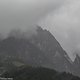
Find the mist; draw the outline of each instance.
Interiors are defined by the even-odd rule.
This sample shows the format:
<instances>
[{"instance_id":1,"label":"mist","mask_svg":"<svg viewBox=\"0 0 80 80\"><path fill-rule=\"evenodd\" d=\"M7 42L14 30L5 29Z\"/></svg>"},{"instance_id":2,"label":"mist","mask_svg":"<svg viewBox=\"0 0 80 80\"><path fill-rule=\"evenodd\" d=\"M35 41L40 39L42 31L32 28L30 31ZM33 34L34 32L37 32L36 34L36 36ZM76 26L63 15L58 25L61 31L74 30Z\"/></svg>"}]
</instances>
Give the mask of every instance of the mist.
<instances>
[{"instance_id":1,"label":"mist","mask_svg":"<svg viewBox=\"0 0 80 80\"><path fill-rule=\"evenodd\" d=\"M26 31L33 32L31 31L35 32L36 27L35 26L37 25L38 21L39 21L43 18L49 13L52 11L55 11L58 7L59 9L59 7L63 2L63 0L0 0L0 33L1 33L6 36L4 37L8 36L6 34L8 34L11 30L16 29L21 29L22 31Z\"/></svg>"},{"instance_id":2,"label":"mist","mask_svg":"<svg viewBox=\"0 0 80 80\"><path fill-rule=\"evenodd\" d=\"M40 25L49 30L50 30L50 31L56 38L60 43L63 48L68 54L72 60L74 60L76 56L76 54L79 54L80 56L80 0L66 0L66 1L65 5L63 5L58 9L56 9L56 11L49 14L44 20L40 22Z\"/></svg>"}]
</instances>

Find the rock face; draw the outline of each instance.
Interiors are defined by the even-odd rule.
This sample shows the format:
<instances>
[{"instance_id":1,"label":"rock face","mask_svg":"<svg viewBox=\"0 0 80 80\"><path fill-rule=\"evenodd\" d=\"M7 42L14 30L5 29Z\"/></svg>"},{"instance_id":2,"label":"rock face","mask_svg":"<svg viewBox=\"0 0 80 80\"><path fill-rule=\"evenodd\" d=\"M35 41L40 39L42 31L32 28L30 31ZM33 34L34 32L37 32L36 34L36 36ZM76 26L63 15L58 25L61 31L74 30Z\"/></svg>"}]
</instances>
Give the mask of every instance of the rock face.
<instances>
[{"instance_id":1,"label":"rock face","mask_svg":"<svg viewBox=\"0 0 80 80\"><path fill-rule=\"evenodd\" d=\"M0 44L0 53L1 57L0 55L1 59L0 57L2 64L3 62L6 67L6 63L8 65L16 61L19 62L23 62L29 65L34 65L39 66L43 64L44 64L46 58L45 57L43 52L38 48L27 40L25 39L17 39L13 37L10 37L6 39L1 41Z\"/></svg>"},{"instance_id":2,"label":"rock face","mask_svg":"<svg viewBox=\"0 0 80 80\"><path fill-rule=\"evenodd\" d=\"M43 65L50 68L53 68L59 71L64 71L69 72L72 70L70 68L72 65L73 64L71 60L68 56L67 54L62 48L58 42L55 38L49 31L45 30L44 30L40 27L38 27L37 30L37 35L36 35L32 38L31 42L35 45L42 51L46 54L45 55L48 59L48 60L47 64Z\"/></svg>"},{"instance_id":3,"label":"rock face","mask_svg":"<svg viewBox=\"0 0 80 80\"><path fill-rule=\"evenodd\" d=\"M74 71L73 73L78 76L80 76L80 58L78 54L77 54L73 64L74 68L73 72Z\"/></svg>"},{"instance_id":4,"label":"rock face","mask_svg":"<svg viewBox=\"0 0 80 80\"><path fill-rule=\"evenodd\" d=\"M0 41L0 59L1 59L0 61L1 65L0 64L1 67L5 66L4 67L6 66L9 67L9 64L11 68L12 67L11 65L15 64L13 63L17 63L20 64L16 66L18 66L23 63L26 64L36 66L41 66L54 69L61 72L65 71L68 72L72 73L76 75L80 76L80 71L78 70L80 67L80 59L78 55L73 63L67 54L63 49L59 43L55 38L49 31L45 30L44 31L41 27L37 27L37 34L30 37L30 38L19 37L20 35L18 37L20 38L17 38L17 36L15 37L16 36L11 36L5 39Z\"/></svg>"}]
</instances>

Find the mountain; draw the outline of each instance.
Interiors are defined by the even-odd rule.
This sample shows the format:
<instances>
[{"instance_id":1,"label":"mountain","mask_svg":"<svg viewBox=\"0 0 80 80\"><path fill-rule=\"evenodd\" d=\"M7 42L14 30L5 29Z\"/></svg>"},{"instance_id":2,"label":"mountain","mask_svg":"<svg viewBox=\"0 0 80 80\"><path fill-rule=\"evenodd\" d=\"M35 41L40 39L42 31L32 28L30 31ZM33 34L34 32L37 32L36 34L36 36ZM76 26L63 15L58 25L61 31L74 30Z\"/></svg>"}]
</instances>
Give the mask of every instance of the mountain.
<instances>
[{"instance_id":1,"label":"mountain","mask_svg":"<svg viewBox=\"0 0 80 80\"><path fill-rule=\"evenodd\" d=\"M74 68L73 73L78 76L80 76L80 58L78 54L76 54L76 57L73 63Z\"/></svg>"},{"instance_id":2,"label":"mountain","mask_svg":"<svg viewBox=\"0 0 80 80\"><path fill-rule=\"evenodd\" d=\"M48 60L47 64L45 64L42 66L49 68L54 69L58 71L63 72L65 71L73 74L77 76L80 76L80 58L77 54L75 61L73 62L69 57L65 51L63 49L59 43L55 38L48 30L44 29L44 30L40 27L38 25L37 30L37 34L33 36L30 40L32 41L30 42L37 46L40 50L44 52L46 57L48 58Z\"/></svg>"},{"instance_id":3,"label":"mountain","mask_svg":"<svg viewBox=\"0 0 80 80\"><path fill-rule=\"evenodd\" d=\"M74 61L74 64L76 64L80 66L80 58L78 54L76 54L76 57Z\"/></svg>"},{"instance_id":4,"label":"mountain","mask_svg":"<svg viewBox=\"0 0 80 80\"><path fill-rule=\"evenodd\" d=\"M59 43L55 38L49 31L45 30L44 30L40 27L38 25L37 30L37 34L33 37L31 38L31 42L35 45L42 51L44 52L49 61L47 62L48 63L43 66L50 68L53 68L57 70L63 72L61 71L71 72L71 67L73 63L67 54L63 49Z\"/></svg>"},{"instance_id":5,"label":"mountain","mask_svg":"<svg viewBox=\"0 0 80 80\"><path fill-rule=\"evenodd\" d=\"M25 34L20 33L20 32L14 35L12 34L15 32L11 32L13 33L8 37L5 39L0 40L0 71L3 72L4 72L5 69L5 71L13 68L13 70L16 66L19 67L23 65L29 65L37 67L37 66L39 67L40 66L52 69L54 69L60 72L68 72L78 76L80 76L80 72L79 70L80 64L79 66L80 60L79 56L78 55L73 63L67 54L63 49L59 43L51 33L47 30L40 28L42 27L37 26L36 32L38 32L34 35L31 35L33 36L27 38L26 36L23 36L28 34L24 33Z\"/></svg>"},{"instance_id":6,"label":"mountain","mask_svg":"<svg viewBox=\"0 0 80 80\"><path fill-rule=\"evenodd\" d=\"M6 70L11 68L15 65L19 66L20 65L25 64L35 66L41 66L41 65L46 63L45 59L46 60L45 54L37 47L33 44L31 43L26 39L21 39L23 38L19 39L14 37L9 37L1 41L0 42L0 64L1 62L0 67L0 68L4 67L2 68L8 68Z\"/></svg>"},{"instance_id":7,"label":"mountain","mask_svg":"<svg viewBox=\"0 0 80 80\"><path fill-rule=\"evenodd\" d=\"M42 67L35 67L37 68L33 67L20 67L20 68L6 72L2 75L0 76L2 77L9 78L13 78L15 80L80 80L80 78L72 75L73 74L65 73L66 72L60 73L55 71L55 70Z\"/></svg>"}]
</instances>

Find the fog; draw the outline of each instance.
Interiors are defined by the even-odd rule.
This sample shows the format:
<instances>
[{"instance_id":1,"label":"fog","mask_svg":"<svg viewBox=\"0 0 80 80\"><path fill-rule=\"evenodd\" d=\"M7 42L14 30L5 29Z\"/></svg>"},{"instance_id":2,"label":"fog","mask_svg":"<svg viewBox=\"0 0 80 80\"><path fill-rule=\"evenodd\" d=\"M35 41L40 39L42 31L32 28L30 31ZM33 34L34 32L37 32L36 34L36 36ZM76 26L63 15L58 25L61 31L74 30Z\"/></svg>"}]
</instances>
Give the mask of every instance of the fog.
<instances>
[{"instance_id":1,"label":"fog","mask_svg":"<svg viewBox=\"0 0 80 80\"><path fill-rule=\"evenodd\" d=\"M76 53L80 55L80 0L66 0L66 1L65 5L63 5L58 9L56 9L56 11L49 14L44 20L40 22L40 25L44 27L45 28L46 28L52 32L52 33L60 43L61 45L71 58L73 61L75 57L75 55Z\"/></svg>"},{"instance_id":2,"label":"fog","mask_svg":"<svg viewBox=\"0 0 80 80\"><path fill-rule=\"evenodd\" d=\"M63 3L62 1L64 0L0 0L0 33L4 34L2 35L8 36L5 34L7 34L13 29L20 29L24 31L35 32L36 27L35 29L35 27L37 24L37 22L47 15L49 13L52 11L53 11L58 8L59 8L59 6Z\"/></svg>"}]
</instances>

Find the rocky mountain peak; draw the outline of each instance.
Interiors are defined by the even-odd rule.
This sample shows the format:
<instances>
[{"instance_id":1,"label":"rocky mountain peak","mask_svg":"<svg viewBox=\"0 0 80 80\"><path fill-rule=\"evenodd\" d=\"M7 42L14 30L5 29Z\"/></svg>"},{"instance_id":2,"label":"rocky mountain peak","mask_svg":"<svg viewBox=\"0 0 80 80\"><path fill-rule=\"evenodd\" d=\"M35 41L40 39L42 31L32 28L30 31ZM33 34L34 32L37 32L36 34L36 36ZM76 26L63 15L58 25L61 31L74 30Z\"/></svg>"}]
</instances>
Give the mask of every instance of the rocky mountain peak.
<instances>
[{"instance_id":1,"label":"rocky mountain peak","mask_svg":"<svg viewBox=\"0 0 80 80\"><path fill-rule=\"evenodd\" d=\"M80 57L77 53L76 55L76 59L75 57L74 63L79 64L80 64Z\"/></svg>"},{"instance_id":2,"label":"rocky mountain peak","mask_svg":"<svg viewBox=\"0 0 80 80\"><path fill-rule=\"evenodd\" d=\"M27 64L40 66L54 69L61 72L65 72L64 71L79 75L80 75L79 70L76 70L80 68L79 65L80 59L78 55L77 55L74 64L71 60L65 51L61 46L59 43L51 33L47 30L45 30L38 26L36 30L37 34L32 36L32 37L27 39L27 38L22 37L20 38L12 37L11 36L5 39L0 41L0 55L2 56L0 56L2 60L0 61L3 61L4 59L4 62L6 57L7 61L11 61L13 62L14 60L18 62L19 64L20 62L21 61L22 61Z\"/></svg>"}]
</instances>

